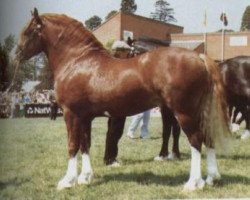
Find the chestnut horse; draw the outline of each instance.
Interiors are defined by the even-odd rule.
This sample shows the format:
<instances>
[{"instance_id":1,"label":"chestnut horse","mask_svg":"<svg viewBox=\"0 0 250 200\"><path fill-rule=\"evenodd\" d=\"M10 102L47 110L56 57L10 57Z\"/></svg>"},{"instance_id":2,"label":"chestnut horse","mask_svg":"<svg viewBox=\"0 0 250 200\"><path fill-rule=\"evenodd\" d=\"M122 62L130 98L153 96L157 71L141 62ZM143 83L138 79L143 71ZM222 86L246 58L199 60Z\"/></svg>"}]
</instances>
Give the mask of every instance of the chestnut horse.
<instances>
[{"instance_id":1,"label":"chestnut horse","mask_svg":"<svg viewBox=\"0 0 250 200\"><path fill-rule=\"evenodd\" d=\"M23 30L20 37L16 54L20 63L41 52L46 53L54 78L57 103L62 107L68 134L68 145L69 159L68 166L65 176L58 182L58 189L70 187L76 183L85 184L90 182L93 174L89 153L91 141L91 122L95 117L104 116L113 117L117 119L132 115L154 107L159 106L163 109L169 109L175 116L186 135L191 145L191 167L189 181L185 184L184 189L191 190L204 187L205 183L201 175L201 147L203 142L207 148L207 176L206 183L213 184L214 179L221 177L218 171L214 148L225 144L225 138L229 134L226 104L223 100L223 92L216 64L204 55L199 56L196 52L178 48L161 48L130 59L119 59L112 57L91 33L85 29L81 23L65 15L51 14L39 15L36 8L31 19ZM79 177L77 171L77 153L80 149L82 156L82 167Z\"/></svg>"}]
</instances>

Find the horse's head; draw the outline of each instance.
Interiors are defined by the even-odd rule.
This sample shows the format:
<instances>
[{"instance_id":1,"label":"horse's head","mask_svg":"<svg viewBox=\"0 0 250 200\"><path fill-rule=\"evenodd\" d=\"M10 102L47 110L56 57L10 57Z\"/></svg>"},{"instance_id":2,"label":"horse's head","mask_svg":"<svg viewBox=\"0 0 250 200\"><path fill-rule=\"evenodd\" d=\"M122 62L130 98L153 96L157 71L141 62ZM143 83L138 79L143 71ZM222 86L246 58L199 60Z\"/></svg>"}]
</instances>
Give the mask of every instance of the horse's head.
<instances>
[{"instance_id":1,"label":"horse's head","mask_svg":"<svg viewBox=\"0 0 250 200\"><path fill-rule=\"evenodd\" d=\"M39 53L43 50L42 39L42 30L44 26L42 20L39 15L37 9L35 8L33 13L32 11L32 18L28 24L23 30L20 36L16 52L16 56L17 60L21 62L29 59L33 56L38 54Z\"/></svg>"}]
</instances>

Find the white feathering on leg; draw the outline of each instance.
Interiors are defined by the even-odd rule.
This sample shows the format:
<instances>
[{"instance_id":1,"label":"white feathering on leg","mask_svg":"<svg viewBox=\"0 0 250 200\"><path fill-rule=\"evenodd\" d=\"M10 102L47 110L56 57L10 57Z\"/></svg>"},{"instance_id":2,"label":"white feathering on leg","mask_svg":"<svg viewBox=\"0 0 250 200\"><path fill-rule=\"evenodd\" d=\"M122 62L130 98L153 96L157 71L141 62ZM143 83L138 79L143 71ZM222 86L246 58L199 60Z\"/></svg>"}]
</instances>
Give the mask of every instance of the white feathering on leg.
<instances>
[{"instance_id":1,"label":"white feathering on leg","mask_svg":"<svg viewBox=\"0 0 250 200\"><path fill-rule=\"evenodd\" d=\"M184 186L184 190L187 191L192 191L198 188L198 189L202 189L204 187L205 183L201 176L201 154L198 150L191 146L191 164L190 177L188 181Z\"/></svg>"},{"instance_id":2,"label":"white feathering on leg","mask_svg":"<svg viewBox=\"0 0 250 200\"><path fill-rule=\"evenodd\" d=\"M85 153L83 153L82 156L82 169L81 173L78 178L78 184L88 184L90 183L93 176L93 171L91 166L90 159L89 155Z\"/></svg>"},{"instance_id":3,"label":"white feathering on leg","mask_svg":"<svg viewBox=\"0 0 250 200\"><path fill-rule=\"evenodd\" d=\"M59 182L57 188L59 190L61 190L65 188L69 188L75 185L77 178L77 158L76 156L74 157L69 159L68 166L68 168L66 174Z\"/></svg>"},{"instance_id":4,"label":"white feathering on leg","mask_svg":"<svg viewBox=\"0 0 250 200\"><path fill-rule=\"evenodd\" d=\"M221 177L218 171L218 167L217 166L215 150L211 148L207 148L207 176L206 183L209 185L213 185L213 181L217 179L221 179L219 178Z\"/></svg>"}]
</instances>

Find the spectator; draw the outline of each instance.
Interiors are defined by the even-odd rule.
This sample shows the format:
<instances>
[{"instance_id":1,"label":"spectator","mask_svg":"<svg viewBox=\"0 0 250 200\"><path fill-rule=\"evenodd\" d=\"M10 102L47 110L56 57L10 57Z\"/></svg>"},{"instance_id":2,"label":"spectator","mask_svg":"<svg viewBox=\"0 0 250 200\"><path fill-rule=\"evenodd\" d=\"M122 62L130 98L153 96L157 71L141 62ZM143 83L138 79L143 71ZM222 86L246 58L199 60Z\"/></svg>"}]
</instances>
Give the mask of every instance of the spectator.
<instances>
[{"instance_id":1,"label":"spectator","mask_svg":"<svg viewBox=\"0 0 250 200\"><path fill-rule=\"evenodd\" d=\"M24 104L30 104L31 102L31 98L29 93L26 93L23 100Z\"/></svg>"},{"instance_id":2,"label":"spectator","mask_svg":"<svg viewBox=\"0 0 250 200\"><path fill-rule=\"evenodd\" d=\"M11 113L10 118L14 118L18 116L19 108L19 100L18 93L14 92L11 97Z\"/></svg>"},{"instance_id":3,"label":"spectator","mask_svg":"<svg viewBox=\"0 0 250 200\"><path fill-rule=\"evenodd\" d=\"M51 109L50 116L51 121L52 120L56 120L58 110L58 106L55 99L53 95L51 95L49 99L50 99L50 111Z\"/></svg>"},{"instance_id":4,"label":"spectator","mask_svg":"<svg viewBox=\"0 0 250 200\"><path fill-rule=\"evenodd\" d=\"M141 139L145 139L149 138L148 133L148 125L150 118L150 110L148 110L146 111L133 116L132 119L132 121L128 129L128 131L127 136L132 139L134 138L134 134L137 128L141 121L142 120L141 130L140 137Z\"/></svg>"}]
</instances>

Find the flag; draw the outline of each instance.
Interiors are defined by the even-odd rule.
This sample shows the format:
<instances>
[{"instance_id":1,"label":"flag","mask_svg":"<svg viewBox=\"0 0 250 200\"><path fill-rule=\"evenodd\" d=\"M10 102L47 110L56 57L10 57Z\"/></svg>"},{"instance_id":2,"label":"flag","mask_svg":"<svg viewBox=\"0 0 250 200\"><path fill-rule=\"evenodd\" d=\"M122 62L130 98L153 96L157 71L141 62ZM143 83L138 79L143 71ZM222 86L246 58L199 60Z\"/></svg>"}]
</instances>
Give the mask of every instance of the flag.
<instances>
[{"instance_id":1,"label":"flag","mask_svg":"<svg viewBox=\"0 0 250 200\"><path fill-rule=\"evenodd\" d=\"M204 17L203 24L205 28L207 25L207 11L205 10L204 15Z\"/></svg>"},{"instance_id":2,"label":"flag","mask_svg":"<svg viewBox=\"0 0 250 200\"><path fill-rule=\"evenodd\" d=\"M222 13L220 17L220 19L223 23L225 27L226 26L228 25L228 21L227 18L226 13Z\"/></svg>"}]
</instances>

